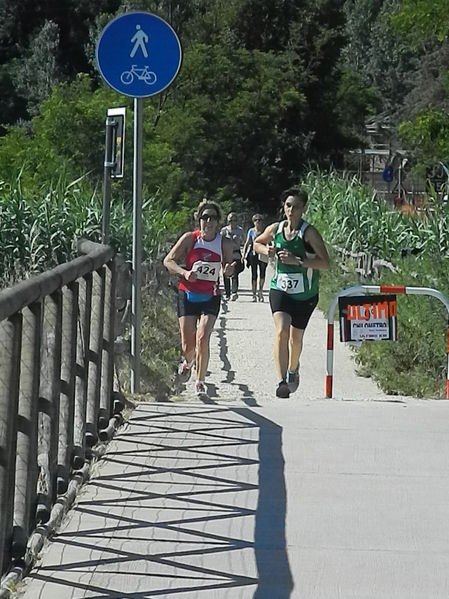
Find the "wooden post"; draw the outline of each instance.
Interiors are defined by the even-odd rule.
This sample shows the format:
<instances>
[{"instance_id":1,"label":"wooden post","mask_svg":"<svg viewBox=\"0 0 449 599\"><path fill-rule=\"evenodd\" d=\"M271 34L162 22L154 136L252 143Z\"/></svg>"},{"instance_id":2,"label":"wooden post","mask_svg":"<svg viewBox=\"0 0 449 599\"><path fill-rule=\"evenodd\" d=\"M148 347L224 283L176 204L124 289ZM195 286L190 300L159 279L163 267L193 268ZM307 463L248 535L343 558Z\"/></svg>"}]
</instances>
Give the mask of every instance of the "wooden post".
<instances>
[{"instance_id":1,"label":"wooden post","mask_svg":"<svg viewBox=\"0 0 449 599\"><path fill-rule=\"evenodd\" d=\"M40 346L42 326L42 305L40 301L32 304L23 310L22 348L21 356L20 389L18 411L16 469L14 509L14 523L12 553L14 558L24 557L28 537L35 523L35 505L38 473L37 458L38 407L40 379Z\"/></svg>"},{"instance_id":2,"label":"wooden post","mask_svg":"<svg viewBox=\"0 0 449 599\"><path fill-rule=\"evenodd\" d=\"M13 524L16 443L17 431L17 418L19 395L20 361L22 326L22 315L18 313L0 323L0 460L0 574L6 571L10 563L11 557L11 547Z\"/></svg>"}]
</instances>

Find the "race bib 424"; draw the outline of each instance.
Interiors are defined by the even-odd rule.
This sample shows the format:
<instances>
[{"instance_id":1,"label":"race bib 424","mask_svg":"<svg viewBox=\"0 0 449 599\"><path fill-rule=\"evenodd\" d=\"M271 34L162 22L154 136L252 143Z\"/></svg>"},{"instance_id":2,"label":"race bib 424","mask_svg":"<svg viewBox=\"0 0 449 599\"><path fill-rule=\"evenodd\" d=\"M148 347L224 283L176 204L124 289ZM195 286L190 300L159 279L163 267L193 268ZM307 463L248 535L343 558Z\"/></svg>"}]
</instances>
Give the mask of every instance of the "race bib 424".
<instances>
[{"instance_id":1,"label":"race bib 424","mask_svg":"<svg viewBox=\"0 0 449 599\"><path fill-rule=\"evenodd\" d=\"M220 269L220 262L206 262L198 260L193 264L192 271L197 273L198 280L211 281L218 281Z\"/></svg>"}]
</instances>

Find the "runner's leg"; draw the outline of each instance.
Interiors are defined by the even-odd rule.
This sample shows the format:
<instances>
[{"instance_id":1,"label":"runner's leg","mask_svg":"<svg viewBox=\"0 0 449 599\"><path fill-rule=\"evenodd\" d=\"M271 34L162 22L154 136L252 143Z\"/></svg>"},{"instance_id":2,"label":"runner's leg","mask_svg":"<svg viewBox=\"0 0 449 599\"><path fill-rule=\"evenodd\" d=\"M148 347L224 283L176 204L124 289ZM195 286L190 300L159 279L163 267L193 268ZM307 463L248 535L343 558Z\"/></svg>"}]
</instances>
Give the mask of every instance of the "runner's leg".
<instances>
[{"instance_id":1,"label":"runner's leg","mask_svg":"<svg viewBox=\"0 0 449 599\"><path fill-rule=\"evenodd\" d=\"M267 264L258 260L259 270L260 270L259 279L259 290L262 291L264 286Z\"/></svg>"},{"instance_id":2,"label":"runner's leg","mask_svg":"<svg viewBox=\"0 0 449 599\"><path fill-rule=\"evenodd\" d=\"M289 361L289 339L291 319L290 315L284 312L274 312L273 317L275 328L275 336L273 350L274 361L279 381L285 380Z\"/></svg>"},{"instance_id":3,"label":"runner's leg","mask_svg":"<svg viewBox=\"0 0 449 599\"><path fill-rule=\"evenodd\" d=\"M224 277L225 298L229 299L231 294L231 281L229 277Z\"/></svg>"},{"instance_id":4,"label":"runner's leg","mask_svg":"<svg viewBox=\"0 0 449 599\"><path fill-rule=\"evenodd\" d=\"M256 299L257 281L257 257L255 256L250 256L248 259L250 264L251 270L251 281L253 298Z\"/></svg>"},{"instance_id":5,"label":"runner's leg","mask_svg":"<svg viewBox=\"0 0 449 599\"><path fill-rule=\"evenodd\" d=\"M196 347L197 351L196 356L196 374L197 380L204 381L207 371L209 359L209 350L210 338L216 319L216 315L207 314L203 314L200 318L196 333Z\"/></svg>"},{"instance_id":6,"label":"runner's leg","mask_svg":"<svg viewBox=\"0 0 449 599\"><path fill-rule=\"evenodd\" d=\"M300 356L302 351L304 330L300 329L290 326L289 339L289 355L288 370L292 372L296 371L299 363Z\"/></svg>"},{"instance_id":7,"label":"runner's leg","mask_svg":"<svg viewBox=\"0 0 449 599\"><path fill-rule=\"evenodd\" d=\"M179 317L179 324L181 336L181 346L183 355L187 363L191 363L194 359L195 355L196 339L196 332L198 316L189 315Z\"/></svg>"}]
</instances>

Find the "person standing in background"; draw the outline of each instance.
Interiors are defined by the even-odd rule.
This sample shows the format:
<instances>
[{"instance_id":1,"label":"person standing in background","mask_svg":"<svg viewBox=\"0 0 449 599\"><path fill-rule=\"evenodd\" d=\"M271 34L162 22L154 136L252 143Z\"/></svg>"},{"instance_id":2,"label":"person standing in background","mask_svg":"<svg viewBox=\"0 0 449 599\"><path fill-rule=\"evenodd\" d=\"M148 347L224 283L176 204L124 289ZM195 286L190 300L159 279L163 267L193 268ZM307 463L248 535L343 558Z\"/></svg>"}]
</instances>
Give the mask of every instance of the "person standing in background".
<instances>
[{"instance_id":1,"label":"person standing in background","mask_svg":"<svg viewBox=\"0 0 449 599\"><path fill-rule=\"evenodd\" d=\"M252 216L253 227L249 229L243 250L243 256L246 257L248 267L251 268L251 279L253 302L263 302L264 300L263 289L265 280L266 270L268 262L268 257L262 254L262 255L257 254L254 249L254 239L263 232L263 225L262 227L263 218L261 214L256 214Z\"/></svg>"},{"instance_id":2,"label":"person standing in background","mask_svg":"<svg viewBox=\"0 0 449 599\"><path fill-rule=\"evenodd\" d=\"M241 248L243 244L244 234L243 228L237 224L237 214L230 212L227 218L227 225L221 229L221 235L225 238L229 239L232 243L232 257L235 264L234 271L231 280L224 278L225 295L226 299L237 300L238 296L239 281L238 278L240 273L244 270L244 266L242 258Z\"/></svg>"}]
</instances>

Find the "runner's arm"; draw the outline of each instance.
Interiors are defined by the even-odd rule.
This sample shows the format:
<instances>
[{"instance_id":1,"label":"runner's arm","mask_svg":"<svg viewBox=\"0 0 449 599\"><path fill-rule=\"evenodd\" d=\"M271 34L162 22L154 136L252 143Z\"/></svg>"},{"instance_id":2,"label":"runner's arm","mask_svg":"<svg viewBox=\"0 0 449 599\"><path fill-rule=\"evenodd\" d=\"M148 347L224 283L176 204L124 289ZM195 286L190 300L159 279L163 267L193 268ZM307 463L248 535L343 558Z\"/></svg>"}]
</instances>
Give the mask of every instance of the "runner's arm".
<instances>
[{"instance_id":1,"label":"runner's arm","mask_svg":"<svg viewBox=\"0 0 449 599\"><path fill-rule=\"evenodd\" d=\"M251 243L250 233L250 229L247 234L247 235L244 246L243 247L243 251L242 253L244 258L246 257L248 250L249 247Z\"/></svg>"},{"instance_id":2,"label":"runner's arm","mask_svg":"<svg viewBox=\"0 0 449 599\"><path fill-rule=\"evenodd\" d=\"M309 226L306 230L304 240L313 248L315 255L314 257L305 257L302 261L304 267L319 270L328 270L330 261L326 247L322 238L318 231L313 226Z\"/></svg>"},{"instance_id":3,"label":"runner's arm","mask_svg":"<svg viewBox=\"0 0 449 599\"><path fill-rule=\"evenodd\" d=\"M254 251L258 254L266 255L272 258L275 254L275 250L272 244L277 227L279 223L274 223L266 227L265 231L256 238L254 242Z\"/></svg>"},{"instance_id":4,"label":"runner's arm","mask_svg":"<svg viewBox=\"0 0 449 599\"><path fill-rule=\"evenodd\" d=\"M231 277L234 271L235 261L233 261L233 246L232 241L228 238L222 236L222 257L223 275L227 277Z\"/></svg>"},{"instance_id":5,"label":"runner's arm","mask_svg":"<svg viewBox=\"0 0 449 599\"><path fill-rule=\"evenodd\" d=\"M182 277L187 278L191 272L177 264L180 258L186 255L189 250L193 247L193 236L191 232L188 232L181 236L173 247L168 253L163 262L164 265L170 273Z\"/></svg>"}]
</instances>

